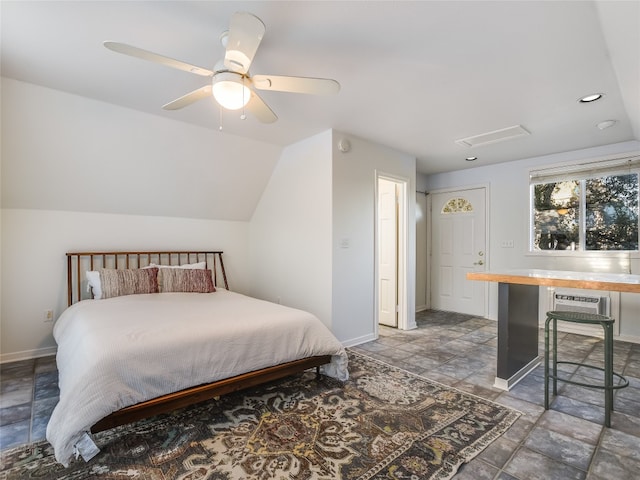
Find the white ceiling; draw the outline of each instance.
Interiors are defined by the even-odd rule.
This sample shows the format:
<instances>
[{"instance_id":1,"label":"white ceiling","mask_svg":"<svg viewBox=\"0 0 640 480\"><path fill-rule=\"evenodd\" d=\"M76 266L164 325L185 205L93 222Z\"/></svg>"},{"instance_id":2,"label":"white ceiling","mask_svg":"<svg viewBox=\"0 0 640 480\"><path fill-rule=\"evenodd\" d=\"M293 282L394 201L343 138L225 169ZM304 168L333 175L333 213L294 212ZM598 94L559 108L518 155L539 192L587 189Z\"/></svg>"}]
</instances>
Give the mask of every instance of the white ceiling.
<instances>
[{"instance_id":1,"label":"white ceiling","mask_svg":"<svg viewBox=\"0 0 640 480\"><path fill-rule=\"evenodd\" d=\"M223 115L225 132L284 146L332 127L417 156L419 173L434 173L631 140L640 140L640 1L431 2L303 2L99 1L45 2L1 0L1 71L3 76L218 130L221 119L217 108L207 99L178 111L163 111L160 106L205 84L205 78L108 51L101 43L106 40L123 42L210 69L224 54L218 39L235 11L248 11L260 17L268 28L250 71L254 73L335 78L343 86L338 96L322 97L261 91L261 95L280 118L275 124L261 124L251 117L241 122L234 111ZM519 124L532 135L475 148L459 146L454 140ZM603 101L579 105L577 98L593 92L606 93ZM600 131L594 125L610 118L618 121L615 127ZM463 160L471 154L479 158L474 163Z\"/></svg>"}]
</instances>

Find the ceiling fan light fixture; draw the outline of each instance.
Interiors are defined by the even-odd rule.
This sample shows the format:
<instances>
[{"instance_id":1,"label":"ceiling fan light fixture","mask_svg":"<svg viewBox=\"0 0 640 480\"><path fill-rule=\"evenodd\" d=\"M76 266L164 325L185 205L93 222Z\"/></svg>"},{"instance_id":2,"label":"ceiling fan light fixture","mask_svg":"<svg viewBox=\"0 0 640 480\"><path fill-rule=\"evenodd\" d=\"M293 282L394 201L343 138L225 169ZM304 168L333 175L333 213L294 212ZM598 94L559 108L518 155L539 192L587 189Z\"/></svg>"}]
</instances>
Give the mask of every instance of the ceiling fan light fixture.
<instances>
[{"instance_id":1,"label":"ceiling fan light fixture","mask_svg":"<svg viewBox=\"0 0 640 480\"><path fill-rule=\"evenodd\" d=\"M215 75L212 84L212 92L215 99L222 107L228 110L237 110L243 108L249 102L251 95L250 89L242 82L242 78L239 74L228 72L222 72Z\"/></svg>"}]
</instances>

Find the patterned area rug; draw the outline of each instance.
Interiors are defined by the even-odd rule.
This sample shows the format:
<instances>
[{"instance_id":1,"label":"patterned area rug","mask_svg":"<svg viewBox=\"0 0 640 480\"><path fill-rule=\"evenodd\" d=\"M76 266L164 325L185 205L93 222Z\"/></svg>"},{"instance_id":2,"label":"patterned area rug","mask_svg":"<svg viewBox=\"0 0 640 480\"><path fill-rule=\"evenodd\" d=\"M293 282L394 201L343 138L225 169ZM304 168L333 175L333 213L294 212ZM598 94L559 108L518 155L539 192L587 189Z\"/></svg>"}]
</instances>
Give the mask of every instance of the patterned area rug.
<instances>
[{"instance_id":1,"label":"patterned area rug","mask_svg":"<svg viewBox=\"0 0 640 480\"><path fill-rule=\"evenodd\" d=\"M322 479L330 480L353 479L447 479L454 475L460 465L470 460L506 430L520 415L505 407L433 382L365 356L349 351L351 379L344 384L310 372L184 409L98 434L94 437L102 452L89 462L75 461L66 469L56 463L49 443L42 442L3 452L0 479L132 479L157 480Z\"/></svg>"}]
</instances>

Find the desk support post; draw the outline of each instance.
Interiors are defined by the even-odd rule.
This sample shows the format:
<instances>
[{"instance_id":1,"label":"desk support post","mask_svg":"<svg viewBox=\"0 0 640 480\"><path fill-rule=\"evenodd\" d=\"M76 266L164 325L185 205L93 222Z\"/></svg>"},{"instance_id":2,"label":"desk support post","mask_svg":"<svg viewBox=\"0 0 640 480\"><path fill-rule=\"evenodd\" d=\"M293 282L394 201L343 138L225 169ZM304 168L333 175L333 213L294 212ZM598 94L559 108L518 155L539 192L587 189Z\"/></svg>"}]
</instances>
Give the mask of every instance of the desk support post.
<instances>
[{"instance_id":1,"label":"desk support post","mask_svg":"<svg viewBox=\"0 0 640 480\"><path fill-rule=\"evenodd\" d=\"M541 362L538 353L538 311L539 287L535 285L526 285L503 283L499 283L498 289L498 342L496 387L501 389L508 390Z\"/></svg>"}]
</instances>

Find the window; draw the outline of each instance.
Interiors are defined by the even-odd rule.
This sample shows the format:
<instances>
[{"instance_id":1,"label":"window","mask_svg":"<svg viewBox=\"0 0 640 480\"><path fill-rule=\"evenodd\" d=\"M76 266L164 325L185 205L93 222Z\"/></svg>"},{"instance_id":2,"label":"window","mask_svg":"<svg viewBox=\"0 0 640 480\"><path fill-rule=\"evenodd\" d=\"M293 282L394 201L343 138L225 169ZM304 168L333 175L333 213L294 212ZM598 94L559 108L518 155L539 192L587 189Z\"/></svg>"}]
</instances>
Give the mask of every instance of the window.
<instances>
[{"instance_id":1,"label":"window","mask_svg":"<svg viewBox=\"0 0 640 480\"><path fill-rule=\"evenodd\" d=\"M638 251L639 189L640 156L532 171L530 177L532 207L531 251L556 250L599 251Z\"/></svg>"},{"instance_id":2,"label":"window","mask_svg":"<svg viewBox=\"0 0 640 480\"><path fill-rule=\"evenodd\" d=\"M453 198L446 203L443 207L441 213L443 214L466 213L473 211L473 205L467 200L463 198Z\"/></svg>"}]
</instances>

